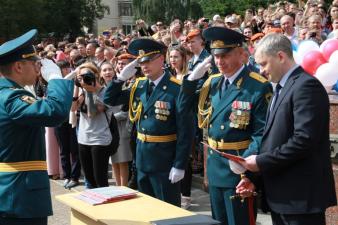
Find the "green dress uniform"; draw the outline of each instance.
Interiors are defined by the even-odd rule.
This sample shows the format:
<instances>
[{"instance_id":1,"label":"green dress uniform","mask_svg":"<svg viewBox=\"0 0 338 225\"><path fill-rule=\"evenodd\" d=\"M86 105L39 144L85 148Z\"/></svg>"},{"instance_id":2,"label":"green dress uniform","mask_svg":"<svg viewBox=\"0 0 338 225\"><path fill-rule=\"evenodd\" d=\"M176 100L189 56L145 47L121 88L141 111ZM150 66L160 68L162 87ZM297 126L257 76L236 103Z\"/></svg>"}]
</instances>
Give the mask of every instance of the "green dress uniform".
<instances>
[{"instance_id":1,"label":"green dress uniform","mask_svg":"<svg viewBox=\"0 0 338 225\"><path fill-rule=\"evenodd\" d=\"M122 86L123 82L115 81L111 82L108 86L105 94L104 103L111 105L117 105L123 102L129 101L129 117L132 122L136 123L137 133L136 160L138 187L141 192L175 205L180 207L180 182L172 184L169 179L169 173L172 167L183 170L186 168L187 163L191 148L193 132L192 115L193 92L188 91L184 93L180 91L181 87L180 81L173 77L168 71L165 70L160 81L150 95L148 93L150 80L146 78L138 78L131 89L122 91ZM129 48L141 48L140 52L145 55L154 52L158 53L156 48L163 48L157 42L147 39L139 39L130 44Z\"/></svg>"},{"instance_id":2,"label":"green dress uniform","mask_svg":"<svg viewBox=\"0 0 338 225\"><path fill-rule=\"evenodd\" d=\"M72 100L73 86L73 81L58 79L50 80L48 87L48 94L46 98L38 100L29 92L7 77L2 77L0 80L0 200L0 221L7 221L15 222L23 219L46 218L52 214L52 209L49 180L47 172L45 144L45 126L55 127L62 123L68 116ZM21 56L27 54L33 57L33 54L26 51L34 51L31 45L32 40L36 32L35 30L22 38L14 39L10 48L13 49L12 53L5 55L6 49L0 47L0 65L19 60Z\"/></svg>"},{"instance_id":3,"label":"green dress uniform","mask_svg":"<svg viewBox=\"0 0 338 225\"><path fill-rule=\"evenodd\" d=\"M238 156L246 157L250 155L258 154L264 127L267 108L269 100L271 96L271 84L264 78L255 72L250 72L246 66L243 66L232 76L237 77L225 88L221 88L224 84L225 76L221 74L212 75L205 82L199 94L198 114L199 128L206 128L208 132L208 145L212 148L208 148L207 161L207 172L209 185L209 189L213 218L219 221L223 224L232 225L249 225L249 216L248 199L245 199L243 203L240 198L230 198L235 195L235 188L241 179L241 175L235 173L230 169L228 160L212 149ZM208 28L203 35L214 41L211 45L211 49L225 49L229 47L238 47L237 32L223 28L210 28L213 37L209 37ZM230 39L234 36L236 37L228 43L220 35L224 35L224 37Z\"/></svg>"}]
</instances>

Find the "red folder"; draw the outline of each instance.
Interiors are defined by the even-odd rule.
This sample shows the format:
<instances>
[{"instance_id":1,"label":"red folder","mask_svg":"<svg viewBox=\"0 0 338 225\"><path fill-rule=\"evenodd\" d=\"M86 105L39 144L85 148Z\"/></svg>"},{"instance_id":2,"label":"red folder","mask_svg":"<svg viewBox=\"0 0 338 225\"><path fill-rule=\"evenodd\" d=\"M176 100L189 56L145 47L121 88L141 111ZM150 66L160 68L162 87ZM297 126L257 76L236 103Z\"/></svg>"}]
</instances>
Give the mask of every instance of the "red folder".
<instances>
[{"instance_id":1,"label":"red folder","mask_svg":"<svg viewBox=\"0 0 338 225\"><path fill-rule=\"evenodd\" d=\"M212 150L216 152L222 156L223 157L228 159L239 163L245 161L245 159L240 156L238 156L234 155L219 151L219 150L213 148L206 143L202 142L200 142Z\"/></svg>"}]
</instances>

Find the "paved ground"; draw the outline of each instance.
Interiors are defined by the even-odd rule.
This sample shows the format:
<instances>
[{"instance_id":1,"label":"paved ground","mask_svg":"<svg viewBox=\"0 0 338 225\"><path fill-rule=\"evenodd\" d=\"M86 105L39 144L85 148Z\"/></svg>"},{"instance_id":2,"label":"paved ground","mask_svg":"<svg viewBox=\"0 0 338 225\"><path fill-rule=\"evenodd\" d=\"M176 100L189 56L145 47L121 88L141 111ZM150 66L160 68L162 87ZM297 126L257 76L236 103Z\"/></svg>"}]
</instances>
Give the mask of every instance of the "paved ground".
<instances>
[{"instance_id":1,"label":"paved ground","mask_svg":"<svg viewBox=\"0 0 338 225\"><path fill-rule=\"evenodd\" d=\"M55 200L54 196L68 193L77 191L81 191L85 188L81 185L71 190L67 190L63 188L63 180L51 180L51 186L53 205L54 215L49 218L49 225L70 225L70 208L59 202ZM210 209L209 194L198 188L194 187L192 189L192 207L188 210L201 214L207 215L211 215ZM259 213L257 220L257 225L272 225L271 220L269 215ZM110 184L114 186L114 181L110 179ZM195 186L197 185L192 185Z\"/></svg>"}]
</instances>

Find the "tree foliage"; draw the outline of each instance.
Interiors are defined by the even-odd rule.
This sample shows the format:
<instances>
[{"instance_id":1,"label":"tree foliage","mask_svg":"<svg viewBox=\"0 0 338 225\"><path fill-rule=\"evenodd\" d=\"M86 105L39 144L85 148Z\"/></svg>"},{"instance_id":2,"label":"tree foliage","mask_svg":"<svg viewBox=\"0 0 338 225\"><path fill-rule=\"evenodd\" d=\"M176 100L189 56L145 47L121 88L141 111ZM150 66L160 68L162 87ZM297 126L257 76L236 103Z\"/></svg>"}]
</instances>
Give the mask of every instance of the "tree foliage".
<instances>
[{"instance_id":1,"label":"tree foliage","mask_svg":"<svg viewBox=\"0 0 338 225\"><path fill-rule=\"evenodd\" d=\"M182 20L192 17L197 18L202 16L203 12L199 4L196 0L137 0L133 0L134 15L136 19L141 18L148 22L153 23L157 21L163 21L168 24L174 19L178 18Z\"/></svg>"},{"instance_id":2,"label":"tree foliage","mask_svg":"<svg viewBox=\"0 0 338 225\"><path fill-rule=\"evenodd\" d=\"M265 7L269 4L275 3L281 0L206 0L198 0L198 2L201 6L203 10L204 14L205 17L212 18L213 15L218 14L222 16L225 16L229 14L235 13L243 15L246 9L256 9L261 6ZM297 0L287 0L290 2L297 2Z\"/></svg>"},{"instance_id":3,"label":"tree foliage","mask_svg":"<svg viewBox=\"0 0 338 225\"><path fill-rule=\"evenodd\" d=\"M53 32L58 36L61 36L67 33L76 35L81 33L81 29L85 26L91 28L96 18L103 18L104 12L109 12L109 8L101 3L101 0L23 0L0 0L0 14L2 18L0 20L0 37L6 39L15 37L33 28L37 28L42 35Z\"/></svg>"}]
</instances>

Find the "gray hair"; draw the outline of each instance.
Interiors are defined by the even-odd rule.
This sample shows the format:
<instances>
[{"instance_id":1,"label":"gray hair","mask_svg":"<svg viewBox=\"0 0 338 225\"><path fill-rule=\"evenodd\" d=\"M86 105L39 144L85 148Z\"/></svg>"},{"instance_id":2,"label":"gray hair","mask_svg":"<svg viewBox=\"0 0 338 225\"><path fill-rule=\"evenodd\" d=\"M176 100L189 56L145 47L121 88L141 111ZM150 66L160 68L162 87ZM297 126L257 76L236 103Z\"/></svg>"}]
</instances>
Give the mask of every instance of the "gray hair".
<instances>
[{"instance_id":1,"label":"gray hair","mask_svg":"<svg viewBox=\"0 0 338 225\"><path fill-rule=\"evenodd\" d=\"M291 42L285 35L276 33L272 33L265 36L265 37L260 40L256 48L256 53L259 49L259 51L264 53L268 55L274 56L279 52L281 51L291 58L293 58L293 55Z\"/></svg>"}]
</instances>

